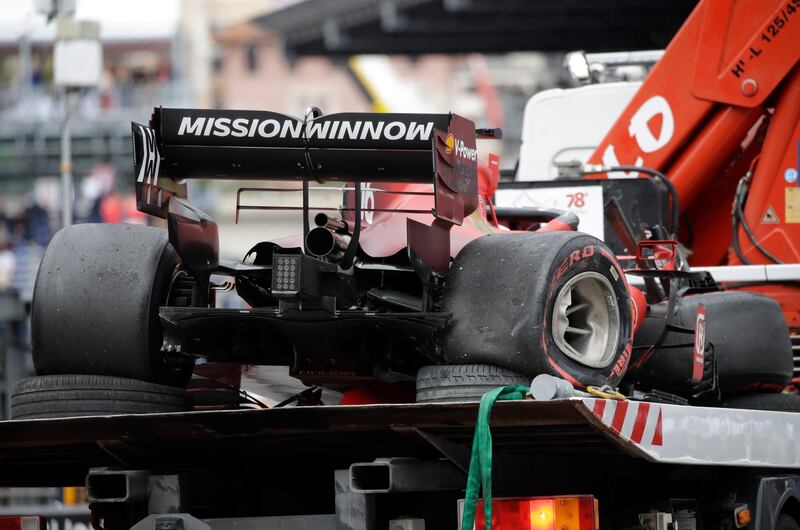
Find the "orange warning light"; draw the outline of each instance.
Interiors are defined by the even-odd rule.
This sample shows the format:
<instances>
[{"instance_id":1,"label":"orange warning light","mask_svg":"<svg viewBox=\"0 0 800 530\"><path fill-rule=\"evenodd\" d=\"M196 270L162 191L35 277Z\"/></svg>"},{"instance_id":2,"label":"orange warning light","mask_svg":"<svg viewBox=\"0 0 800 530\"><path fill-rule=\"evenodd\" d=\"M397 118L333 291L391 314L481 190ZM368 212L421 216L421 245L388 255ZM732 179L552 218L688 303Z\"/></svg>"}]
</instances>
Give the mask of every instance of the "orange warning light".
<instances>
[{"instance_id":1,"label":"orange warning light","mask_svg":"<svg viewBox=\"0 0 800 530\"><path fill-rule=\"evenodd\" d=\"M530 527L533 530L555 530L554 525L554 508L553 503L554 499L550 498L543 498L541 499L534 499L529 501Z\"/></svg>"},{"instance_id":2,"label":"orange warning light","mask_svg":"<svg viewBox=\"0 0 800 530\"><path fill-rule=\"evenodd\" d=\"M597 503L593 496L565 496L563 497L501 498L492 500L492 530L598 530ZM476 507L475 530L482 530L486 529L484 513L483 500L479 500ZM459 514L463 513L463 501L459 501Z\"/></svg>"},{"instance_id":3,"label":"orange warning light","mask_svg":"<svg viewBox=\"0 0 800 530\"><path fill-rule=\"evenodd\" d=\"M735 522L737 528L743 528L749 524L751 520L751 513L748 506L744 505L736 508L734 512L735 514Z\"/></svg>"}]
</instances>

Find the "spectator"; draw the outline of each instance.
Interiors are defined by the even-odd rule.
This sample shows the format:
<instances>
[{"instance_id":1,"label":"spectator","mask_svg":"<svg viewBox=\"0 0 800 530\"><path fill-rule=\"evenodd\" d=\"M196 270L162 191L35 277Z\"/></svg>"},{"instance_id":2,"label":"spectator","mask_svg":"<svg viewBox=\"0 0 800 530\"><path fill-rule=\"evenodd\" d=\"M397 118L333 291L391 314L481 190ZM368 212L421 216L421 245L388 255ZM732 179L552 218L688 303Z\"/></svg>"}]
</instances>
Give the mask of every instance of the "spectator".
<instances>
[{"instance_id":1,"label":"spectator","mask_svg":"<svg viewBox=\"0 0 800 530\"><path fill-rule=\"evenodd\" d=\"M80 202L77 210L84 214L79 216L80 221L91 223L110 222L103 216L103 202L113 191L116 179L114 167L108 164L98 164L92 168L90 172L82 180L80 186Z\"/></svg>"},{"instance_id":2,"label":"spectator","mask_svg":"<svg viewBox=\"0 0 800 530\"><path fill-rule=\"evenodd\" d=\"M16 267L16 259L11 244L10 238L5 225L0 226L0 290L7 290L11 285L13 280Z\"/></svg>"},{"instance_id":3,"label":"spectator","mask_svg":"<svg viewBox=\"0 0 800 530\"><path fill-rule=\"evenodd\" d=\"M24 238L37 244L42 246L46 246L52 236L52 228L50 224L50 215L46 209L34 200L25 210L24 215L24 221L25 225Z\"/></svg>"}]
</instances>

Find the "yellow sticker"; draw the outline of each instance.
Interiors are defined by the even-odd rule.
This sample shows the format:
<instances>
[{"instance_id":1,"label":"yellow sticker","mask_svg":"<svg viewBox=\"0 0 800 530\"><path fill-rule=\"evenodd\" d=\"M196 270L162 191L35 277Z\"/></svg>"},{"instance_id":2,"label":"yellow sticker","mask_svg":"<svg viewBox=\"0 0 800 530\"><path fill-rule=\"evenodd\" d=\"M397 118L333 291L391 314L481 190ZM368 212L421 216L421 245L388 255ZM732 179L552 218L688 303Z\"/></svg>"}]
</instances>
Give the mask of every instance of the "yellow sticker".
<instances>
[{"instance_id":1,"label":"yellow sticker","mask_svg":"<svg viewBox=\"0 0 800 530\"><path fill-rule=\"evenodd\" d=\"M800 223L800 187L787 187L785 190L785 223Z\"/></svg>"}]
</instances>

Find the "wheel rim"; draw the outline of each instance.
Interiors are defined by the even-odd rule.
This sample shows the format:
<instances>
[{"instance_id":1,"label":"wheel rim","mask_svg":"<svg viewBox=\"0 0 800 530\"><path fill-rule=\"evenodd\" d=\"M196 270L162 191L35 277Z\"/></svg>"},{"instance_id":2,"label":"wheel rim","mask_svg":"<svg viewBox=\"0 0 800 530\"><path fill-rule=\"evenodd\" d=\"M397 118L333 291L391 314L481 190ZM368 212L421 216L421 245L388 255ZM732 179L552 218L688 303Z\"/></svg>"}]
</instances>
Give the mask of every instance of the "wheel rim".
<instances>
[{"instance_id":1,"label":"wheel rim","mask_svg":"<svg viewBox=\"0 0 800 530\"><path fill-rule=\"evenodd\" d=\"M612 285L606 277L596 272L584 272L573 277L563 286L556 297L553 316L553 338L562 353L580 363L592 367L602 368L608 366L614 359L620 331L620 319L618 303Z\"/></svg>"}]
</instances>

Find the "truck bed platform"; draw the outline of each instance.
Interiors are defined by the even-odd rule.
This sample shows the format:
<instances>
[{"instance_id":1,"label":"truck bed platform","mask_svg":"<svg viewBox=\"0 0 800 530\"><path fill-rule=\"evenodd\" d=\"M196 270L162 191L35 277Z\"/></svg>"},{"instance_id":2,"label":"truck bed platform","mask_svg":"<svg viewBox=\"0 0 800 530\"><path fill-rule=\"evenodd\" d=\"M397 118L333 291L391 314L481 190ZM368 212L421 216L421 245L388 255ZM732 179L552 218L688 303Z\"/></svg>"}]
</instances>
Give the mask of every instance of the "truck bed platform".
<instances>
[{"instance_id":1,"label":"truck bed platform","mask_svg":"<svg viewBox=\"0 0 800 530\"><path fill-rule=\"evenodd\" d=\"M347 467L350 463L397 455L425 458L447 457L463 468L467 466L477 411L477 403L419 404L332 406L111 416L0 422L0 486L80 483L90 467L121 465L130 468L189 469L204 464L228 468L260 455L273 460L282 458L335 467ZM626 455L655 463L733 466L800 469L800 446L795 439L800 430L800 414L655 404L642 402L583 398L543 402L531 401L497 402L491 415L495 453Z\"/></svg>"}]
</instances>

